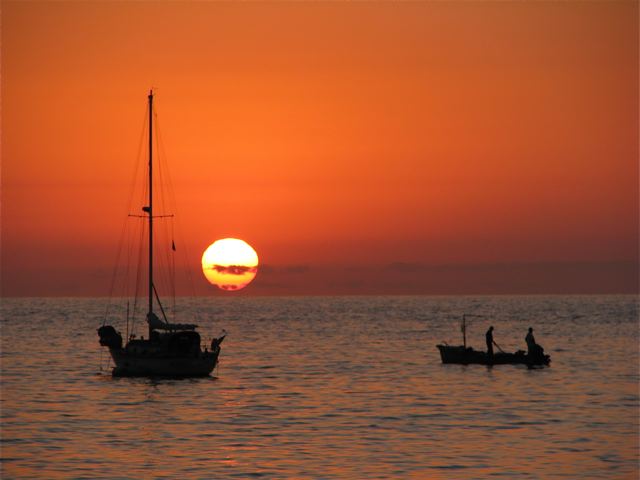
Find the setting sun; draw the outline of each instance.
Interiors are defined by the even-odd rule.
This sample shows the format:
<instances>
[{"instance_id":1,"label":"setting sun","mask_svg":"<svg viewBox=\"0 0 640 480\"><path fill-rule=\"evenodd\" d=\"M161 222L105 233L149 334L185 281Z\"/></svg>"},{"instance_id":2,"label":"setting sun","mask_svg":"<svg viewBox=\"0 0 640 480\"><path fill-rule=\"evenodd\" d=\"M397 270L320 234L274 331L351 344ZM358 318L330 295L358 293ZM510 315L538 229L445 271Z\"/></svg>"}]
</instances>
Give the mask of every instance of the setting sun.
<instances>
[{"instance_id":1,"label":"setting sun","mask_svg":"<svg viewBox=\"0 0 640 480\"><path fill-rule=\"evenodd\" d=\"M225 238L214 242L205 251L202 257L202 268L205 276L209 282L223 290L238 290L244 288L255 278L258 268L258 257L255 250L243 240L231 238Z\"/></svg>"}]
</instances>

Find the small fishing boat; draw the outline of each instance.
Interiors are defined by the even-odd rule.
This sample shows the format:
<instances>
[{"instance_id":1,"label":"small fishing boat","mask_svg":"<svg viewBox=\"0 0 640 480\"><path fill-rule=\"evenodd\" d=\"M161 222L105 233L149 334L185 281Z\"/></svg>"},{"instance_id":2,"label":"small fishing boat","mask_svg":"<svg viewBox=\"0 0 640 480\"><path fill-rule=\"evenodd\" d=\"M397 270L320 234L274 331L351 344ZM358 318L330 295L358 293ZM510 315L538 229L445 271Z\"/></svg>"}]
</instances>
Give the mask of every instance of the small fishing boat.
<instances>
[{"instance_id":1,"label":"small fishing boat","mask_svg":"<svg viewBox=\"0 0 640 480\"><path fill-rule=\"evenodd\" d=\"M463 314L461 329L463 336L463 345L456 346L452 346L445 343L436 345L440 353L443 364L462 364L466 365L471 364L491 365L510 364L522 364L530 367L550 365L550 356L543 353L543 349L541 347L536 354L531 355L522 350L511 353L502 351L490 355L484 351L478 351L466 345L466 338L467 318L474 315Z\"/></svg>"},{"instance_id":2,"label":"small fishing boat","mask_svg":"<svg viewBox=\"0 0 640 480\"><path fill-rule=\"evenodd\" d=\"M213 339L209 348L201 348L201 337L197 330L197 325L189 323L169 323L154 282L154 244L153 175L153 91L148 96L149 147L148 162L148 205L141 207L145 215L139 216L148 223L148 309L146 315L146 321L148 325L148 336L137 338L133 335L128 336L129 312L127 307L127 343L123 346L123 336L111 325L106 325L106 315L102 326L98 330L100 345L107 347L115 365L112 371L112 376L147 376L192 377L208 376L216 366L220 352L220 347L225 335ZM162 315L162 320L154 311L157 305L158 312ZM156 218L167 215L157 215Z\"/></svg>"}]
</instances>

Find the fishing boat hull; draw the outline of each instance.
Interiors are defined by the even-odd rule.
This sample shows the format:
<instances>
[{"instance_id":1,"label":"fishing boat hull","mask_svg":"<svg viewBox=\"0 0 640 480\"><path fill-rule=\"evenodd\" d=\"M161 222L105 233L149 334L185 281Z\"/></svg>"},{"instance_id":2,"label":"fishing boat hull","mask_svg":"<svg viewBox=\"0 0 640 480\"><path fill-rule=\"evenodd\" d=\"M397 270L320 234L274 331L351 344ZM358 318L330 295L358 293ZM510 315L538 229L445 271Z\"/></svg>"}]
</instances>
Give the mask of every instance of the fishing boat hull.
<instances>
[{"instance_id":1,"label":"fishing boat hull","mask_svg":"<svg viewBox=\"0 0 640 480\"><path fill-rule=\"evenodd\" d=\"M443 345L436 345L440 352L442 364L462 364L466 365L471 364L491 365L510 364L522 364L532 367L550 365L550 355L544 355L532 356L521 350L514 353L501 352L497 352L490 356L485 351L477 351L470 347Z\"/></svg>"},{"instance_id":2,"label":"fishing boat hull","mask_svg":"<svg viewBox=\"0 0 640 480\"><path fill-rule=\"evenodd\" d=\"M115 365L111 374L115 377L178 377L182 378L193 377L204 377L210 375L217 364L220 348L213 352L201 352L195 355L183 356L150 355L130 352L123 348L109 348Z\"/></svg>"}]
</instances>

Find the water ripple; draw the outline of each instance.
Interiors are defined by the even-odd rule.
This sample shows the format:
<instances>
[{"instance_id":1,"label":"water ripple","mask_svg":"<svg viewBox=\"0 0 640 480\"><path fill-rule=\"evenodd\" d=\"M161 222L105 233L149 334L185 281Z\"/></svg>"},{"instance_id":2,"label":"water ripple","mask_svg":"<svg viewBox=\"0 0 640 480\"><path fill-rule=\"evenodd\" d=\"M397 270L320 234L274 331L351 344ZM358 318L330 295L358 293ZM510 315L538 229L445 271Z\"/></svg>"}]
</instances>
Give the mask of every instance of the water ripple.
<instances>
[{"instance_id":1,"label":"water ripple","mask_svg":"<svg viewBox=\"0 0 640 480\"><path fill-rule=\"evenodd\" d=\"M488 478L638 478L639 423L638 308L636 297L358 297L181 299L177 308L185 318L193 314L209 338L224 328L229 332L215 378L188 380L113 379L104 368L107 356L98 347L95 331L105 307L103 299L5 299L2 304L1 395L2 445L1 478ZM463 311L490 316L499 345L508 350L524 348L524 335L530 324L553 359L551 368L536 371L516 366L497 367L441 365L435 343L459 343L458 320ZM487 321L470 323L468 342L481 348Z\"/></svg>"}]
</instances>

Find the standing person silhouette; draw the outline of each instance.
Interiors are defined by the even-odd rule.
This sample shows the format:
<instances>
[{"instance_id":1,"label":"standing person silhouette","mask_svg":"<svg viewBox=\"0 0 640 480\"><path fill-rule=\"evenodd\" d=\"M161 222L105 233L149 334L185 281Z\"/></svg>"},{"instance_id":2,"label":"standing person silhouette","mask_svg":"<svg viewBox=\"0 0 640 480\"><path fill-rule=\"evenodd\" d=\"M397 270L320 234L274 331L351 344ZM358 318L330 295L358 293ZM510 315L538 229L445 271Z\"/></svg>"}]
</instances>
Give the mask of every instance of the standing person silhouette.
<instances>
[{"instance_id":1,"label":"standing person silhouette","mask_svg":"<svg viewBox=\"0 0 640 480\"><path fill-rule=\"evenodd\" d=\"M493 357L493 346L495 343L493 339L493 331L494 327L490 326L489 330L486 333L486 337L487 353L489 357Z\"/></svg>"},{"instance_id":2,"label":"standing person silhouette","mask_svg":"<svg viewBox=\"0 0 640 480\"><path fill-rule=\"evenodd\" d=\"M544 356L544 349L541 345L537 344L533 335L533 328L530 327L527 334L525 338L527 345L528 351L528 355L532 357L543 358Z\"/></svg>"},{"instance_id":3,"label":"standing person silhouette","mask_svg":"<svg viewBox=\"0 0 640 480\"><path fill-rule=\"evenodd\" d=\"M532 331L533 333L533 328L530 327L528 330L528 334L526 335L525 339L527 346L529 356L530 355L537 353L537 346Z\"/></svg>"}]
</instances>

